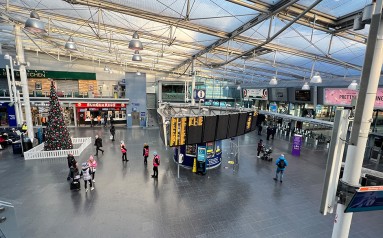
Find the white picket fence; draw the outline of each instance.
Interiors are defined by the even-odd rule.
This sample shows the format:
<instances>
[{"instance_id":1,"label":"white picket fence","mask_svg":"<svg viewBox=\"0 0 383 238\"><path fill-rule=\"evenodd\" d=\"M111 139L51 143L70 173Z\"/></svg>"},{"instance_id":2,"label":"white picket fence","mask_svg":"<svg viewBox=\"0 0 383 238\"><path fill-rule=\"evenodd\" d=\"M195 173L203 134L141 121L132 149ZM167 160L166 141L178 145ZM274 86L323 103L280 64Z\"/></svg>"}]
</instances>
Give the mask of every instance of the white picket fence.
<instances>
[{"instance_id":1,"label":"white picket fence","mask_svg":"<svg viewBox=\"0 0 383 238\"><path fill-rule=\"evenodd\" d=\"M79 156L84 151L87 146L91 144L91 137L86 137L84 138L72 138L72 143L75 144L81 144L79 148L75 149L63 150L48 151L44 151L44 143L42 143L26 152L24 152L24 156L25 160L38 159L56 158L63 157L67 157L69 153L75 156Z\"/></svg>"}]
</instances>

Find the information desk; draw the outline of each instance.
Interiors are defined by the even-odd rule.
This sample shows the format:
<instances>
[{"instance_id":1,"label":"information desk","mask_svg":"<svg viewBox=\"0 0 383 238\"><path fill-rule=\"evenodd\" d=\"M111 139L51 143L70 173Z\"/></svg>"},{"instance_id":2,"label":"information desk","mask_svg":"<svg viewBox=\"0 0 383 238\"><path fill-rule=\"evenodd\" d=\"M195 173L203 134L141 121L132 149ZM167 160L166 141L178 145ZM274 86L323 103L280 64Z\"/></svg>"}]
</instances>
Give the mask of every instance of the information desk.
<instances>
[{"instance_id":1,"label":"information desk","mask_svg":"<svg viewBox=\"0 0 383 238\"><path fill-rule=\"evenodd\" d=\"M184 160L182 164L181 164L183 167L191 169L193 166L194 159L197 159L198 153L198 148L200 147L206 148L206 169L210 169L218 167L221 163L222 153L222 141L216 141L214 142L210 142L191 145L186 145L174 148L174 154L173 158L175 162L178 162L178 148L180 148L180 153L184 155Z\"/></svg>"}]
</instances>

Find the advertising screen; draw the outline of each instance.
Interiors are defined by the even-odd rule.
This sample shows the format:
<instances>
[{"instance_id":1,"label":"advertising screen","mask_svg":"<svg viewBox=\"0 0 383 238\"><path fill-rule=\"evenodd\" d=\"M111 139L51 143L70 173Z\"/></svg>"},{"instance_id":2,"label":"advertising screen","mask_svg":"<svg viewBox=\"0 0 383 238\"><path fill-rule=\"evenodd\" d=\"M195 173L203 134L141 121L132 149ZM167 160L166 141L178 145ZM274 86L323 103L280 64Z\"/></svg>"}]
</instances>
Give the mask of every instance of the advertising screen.
<instances>
[{"instance_id":1,"label":"advertising screen","mask_svg":"<svg viewBox=\"0 0 383 238\"><path fill-rule=\"evenodd\" d=\"M227 139L227 135L229 119L229 115L218 115L217 123L216 136L216 140L220 140Z\"/></svg>"},{"instance_id":2,"label":"advertising screen","mask_svg":"<svg viewBox=\"0 0 383 238\"><path fill-rule=\"evenodd\" d=\"M205 116L204 119L203 139L203 142L210 142L215 141L216 130L217 126L217 116Z\"/></svg>"},{"instance_id":3,"label":"advertising screen","mask_svg":"<svg viewBox=\"0 0 383 238\"><path fill-rule=\"evenodd\" d=\"M355 106L356 100L358 95L358 91L356 90L352 90L345 88L325 88L324 91L324 105L341 106L345 106L347 107L351 106ZM376 94L374 108L383 108L383 88L378 88Z\"/></svg>"},{"instance_id":4,"label":"advertising screen","mask_svg":"<svg viewBox=\"0 0 383 238\"><path fill-rule=\"evenodd\" d=\"M200 143L202 142L203 124L203 118L202 116L200 117L190 117L189 116L187 126L188 124L187 137L187 143L188 145Z\"/></svg>"},{"instance_id":5,"label":"advertising screen","mask_svg":"<svg viewBox=\"0 0 383 238\"><path fill-rule=\"evenodd\" d=\"M383 186L371 186L369 187L360 187L360 188L354 195L352 199L348 205L345 210L346 214L348 212L361 212L368 211L383 210Z\"/></svg>"},{"instance_id":6,"label":"advertising screen","mask_svg":"<svg viewBox=\"0 0 383 238\"><path fill-rule=\"evenodd\" d=\"M227 132L227 138L235 137L237 134L237 129L239 117L239 114L230 114L229 117L229 122Z\"/></svg>"},{"instance_id":7,"label":"advertising screen","mask_svg":"<svg viewBox=\"0 0 383 238\"><path fill-rule=\"evenodd\" d=\"M247 119L247 113L240 113L239 116L238 124L237 129L237 136L243 135L245 132L246 125Z\"/></svg>"}]
</instances>

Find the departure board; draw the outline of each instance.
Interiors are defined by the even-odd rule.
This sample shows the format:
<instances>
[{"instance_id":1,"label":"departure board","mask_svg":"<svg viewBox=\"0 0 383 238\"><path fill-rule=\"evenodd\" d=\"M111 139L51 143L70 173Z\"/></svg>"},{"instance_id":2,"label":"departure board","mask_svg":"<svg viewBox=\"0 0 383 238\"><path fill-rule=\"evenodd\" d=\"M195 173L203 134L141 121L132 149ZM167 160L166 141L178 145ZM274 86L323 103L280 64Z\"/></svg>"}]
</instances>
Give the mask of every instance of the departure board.
<instances>
[{"instance_id":1,"label":"departure board","mask_svg":"<svg viewBox=\"0 0 383 238\"><path fill-rule=\"evenodd\" d=\"M239 116L239 114L230 114L229 117L229 123L227 134L227 138L231 138L236 136L237 134L237 128Z\"/></svg>"},{"instance_id":2,"label":"departure board","mask_svg":"<svg viewBox=\"0 0 383 238\"><path fill-rule=\"evenodd\" d=\"M253 131L257 129L257 119L258 113L254 111L253 114L252 122L251 127L251 131Z\"/></svg>"},{"instance_id":3,"label":"departure board","mask_svg":"<svg viewBox=\"0 0 383 238\"><path fill-rule=\"evenodd\" d=\"M243 135L245 132L247 117L247 113L240 113L239 116L238 124L237 129L237 136Z\"/></svg>"},{"instance_id":4,"label":"departure board","mask_svg":"<svg viewBox=\"0 0 383 238\"><path fill-rule=\"evenodd\" d=\"M216 135L215 139L218 140L220 140L227 139L227 135L229 119L229 115L218 115L217 124Z\"/></svg>"},{"instance_id":5,"label":"departure board","mask_svg":"<svg viewBox=\"0 0 383 238\"><path fill-rule=\"evenodd\" d=\"M205 116L204 118L203 141L204 142L210 142L215 141L216 132L217 124L217 116Z\"/></svg>"},{"instance_id":6,"label":"departure board","mask_svg":"<svg viewBox=\"0 0 383 238\"><path fill-rule=\"evenodd\" d=\"M185 145L186 139L185 141L186 134L187 122L187 118L185 117L181 118L171 118L170 125L170 135L169 146L174 147L172 146L176 146Z\"/></svg>"},{"instance_id":7,"label":"departure board","mask_svg":"<svg viewBox=\"0 0 383 238\"><path fill-rule=\"evenodd\" d=\"M250 132L252 128L253 116L253 112L249 112L247 113L246 124L245 133Z\"/></svg>"},{"instance_id":8,"label":"departure board","mask_svg":"<svg viewBox=\"0 0 383 238\"><path fill-rule=\"evenodd\" d=\"M187 127L188 125L187 136L187 144L190 145L200 143L202 142L203 132L203 125L204 121L202 116L198 116L200 117L189 117L188 120Z\"/></svg>"}]
</instances>

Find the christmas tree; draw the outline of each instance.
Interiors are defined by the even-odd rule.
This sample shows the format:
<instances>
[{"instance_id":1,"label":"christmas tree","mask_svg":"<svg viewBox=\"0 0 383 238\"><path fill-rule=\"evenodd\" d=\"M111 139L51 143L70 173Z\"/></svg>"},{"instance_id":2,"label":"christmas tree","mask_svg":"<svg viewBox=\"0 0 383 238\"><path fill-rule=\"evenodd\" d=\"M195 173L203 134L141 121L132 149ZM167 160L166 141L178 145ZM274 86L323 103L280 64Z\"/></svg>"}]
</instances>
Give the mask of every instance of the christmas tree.
<instances>
[{"instance_id":1,"label":"christmas tree","mask_svg":"<svg viewBox=\"0 0 383 238\"><path fill-rule=\"evenodd\" d=\"M63 111L60 105L57 95L54 83L55 82L51 81L50 98L50 102L48 118L47 126L45 130L45 140L44 149L45 151L58 150L73 149L73 146L69 132L64 122Z\"/></svg>"}]
</instances>

